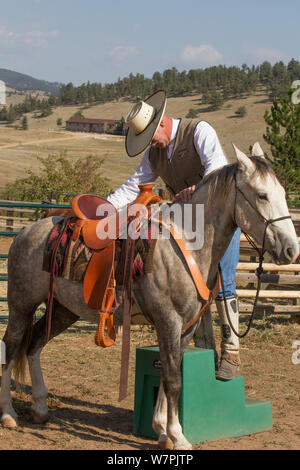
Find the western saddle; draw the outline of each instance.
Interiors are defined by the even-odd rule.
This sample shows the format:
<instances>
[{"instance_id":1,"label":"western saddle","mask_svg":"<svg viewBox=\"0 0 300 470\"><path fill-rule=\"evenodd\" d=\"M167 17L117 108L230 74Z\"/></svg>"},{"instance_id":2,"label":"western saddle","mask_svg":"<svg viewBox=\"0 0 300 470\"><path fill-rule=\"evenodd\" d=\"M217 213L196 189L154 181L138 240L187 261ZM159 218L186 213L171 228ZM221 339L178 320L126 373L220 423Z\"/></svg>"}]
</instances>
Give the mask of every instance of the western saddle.
<instances>
[{"instance_id":1,"label":"western saddle","mask_svg":"<svg viewBox=\"0 0 300 470\"><path fill-rule=\"evenodd\" d=\"M120 226L120 221L119 214L113 205L103 197L92 194L83 194L75 197L72 202L72 211L69 224L73 230L73 240L75 241L81 236L85 245L89 248L94 251L84 276L83 287L84 300L89 307L100 312L97 331L95 337L96 344L103 347L108 347L113 345L115 340L115 330L114 332L112 309L116 305L115 296L115 289L116 285L114 273L115 247L115 241L127 228L128 218L123 226ZM131 204L140 204L147 207L152 204L159 203L162 199L152 193L153 183L148 183L139 185L140 193L136 200ZM113 227L113 231L108 229Z\"/></svg>"}]
</instances>

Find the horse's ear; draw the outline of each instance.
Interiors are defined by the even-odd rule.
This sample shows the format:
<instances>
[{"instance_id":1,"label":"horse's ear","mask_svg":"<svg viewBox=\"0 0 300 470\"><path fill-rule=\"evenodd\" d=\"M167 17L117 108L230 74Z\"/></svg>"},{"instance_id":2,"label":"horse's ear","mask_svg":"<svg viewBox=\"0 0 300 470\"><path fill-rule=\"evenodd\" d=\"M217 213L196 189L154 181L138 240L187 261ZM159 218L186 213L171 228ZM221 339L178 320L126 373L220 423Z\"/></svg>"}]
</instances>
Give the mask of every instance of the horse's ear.
<instances>
[{"instance_id":1,"label":"horse's ear","mask_svg":"<svg viewBox=\"0 0 300 470\"><path fill-rule=\"evenodd\" d=\"M232 143L237 159L239 168L244 172L250 174L252 174L254 172L255 168L254 164L248 156L241 151Z\"/></svg>"},{"instance_id":2,"label":"horse's ear","mask_svg":"<svg viewBox=\"0 0 300 470\"><path fill-rule=\"evenodd\" d=\"M264 152L261 147L259 143L260 142L255 142L252 148L252 153L251 151L252 156L255 156L264 158Z\"/></svg>"}]
</instances>

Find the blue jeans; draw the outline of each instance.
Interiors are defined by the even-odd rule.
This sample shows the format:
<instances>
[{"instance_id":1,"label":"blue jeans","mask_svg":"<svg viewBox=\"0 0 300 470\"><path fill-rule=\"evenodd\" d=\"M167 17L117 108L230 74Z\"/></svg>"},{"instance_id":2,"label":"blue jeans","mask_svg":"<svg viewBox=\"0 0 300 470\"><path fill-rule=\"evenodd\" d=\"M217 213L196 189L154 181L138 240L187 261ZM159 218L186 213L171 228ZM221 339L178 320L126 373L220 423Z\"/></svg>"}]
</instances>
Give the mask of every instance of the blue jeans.
<instances>
[{"instance_id":1,"label":"blue jeans","mask_svg":"<svg viewBox=\"0 0 300 470\"><path fill-rule=\"evenodd\" d=\"M234 280L235 276L236 268L239 261L240 238L241 234L241 229L237 228L227 249L223 257L220 262L223 277L225 293L225 297L232 297L236 296L236 285ZM223 292L222 287L216 299L223 299Z\"/></svg>"}]
</instances>

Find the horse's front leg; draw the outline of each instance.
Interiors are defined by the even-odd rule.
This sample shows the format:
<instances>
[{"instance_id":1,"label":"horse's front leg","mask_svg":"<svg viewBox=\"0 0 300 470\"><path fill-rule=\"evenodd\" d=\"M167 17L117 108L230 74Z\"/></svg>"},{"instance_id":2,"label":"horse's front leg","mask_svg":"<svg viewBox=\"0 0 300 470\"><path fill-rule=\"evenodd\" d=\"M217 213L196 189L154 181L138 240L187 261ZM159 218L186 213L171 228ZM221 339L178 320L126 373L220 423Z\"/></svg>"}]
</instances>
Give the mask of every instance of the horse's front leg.
<instances>
[{"instance_id":1,"label":"horse's front leg","mask_svg":"<svg viewBox=\"0 0 300 470\"><path fill-rule=\"evenodd\" d=\"M153 418L152 426L154 430L159 437L158 441L160 449L169 450L173 450L174 445L170 439L167 434L167 399L164 390L163 384L161 379L155 408Z\"/></svg>"},{"instance_id":2,"label":"horse's front leg","mask_svg":"<svg viewBox=\"0 0 300 470\"><path fill-rule=\"evenodd\" d=\"M166 432L168 437L170 438L174 445L174 450L188 450L192 449L192 446L183 434L181 425L179 419L178 401L182 386L181 369L182 352L181 347L180 334L175 333L182 330L178 325L174 326L168 324L162 329L160 329L159 339L160 353L160 358L162 363L161 378L163 385L167 403L167 421ZM163 336L161 334L163 330Z\"/></svg>"}]
</instances>

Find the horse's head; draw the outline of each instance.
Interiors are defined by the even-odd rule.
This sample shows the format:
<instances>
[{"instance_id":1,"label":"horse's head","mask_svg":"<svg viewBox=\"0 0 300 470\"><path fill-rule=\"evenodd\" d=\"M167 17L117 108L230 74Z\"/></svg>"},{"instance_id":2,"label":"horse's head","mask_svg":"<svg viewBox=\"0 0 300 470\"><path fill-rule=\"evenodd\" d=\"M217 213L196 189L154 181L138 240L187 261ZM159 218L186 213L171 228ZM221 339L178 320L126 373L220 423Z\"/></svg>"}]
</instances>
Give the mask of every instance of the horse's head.
<instances>
[{"instance_id":1,"label":"horse's head","mask_svg":"<svg viewBox=\"0 0 300 470\"><path fill-rule=\"evenodd\" d=\"M285 196L285 192L275 175L271 167L264 158L260 146L256 143L253 149L255 154L251 159L234 146L237 159L236 186L235 215L234 215L236 222L241 228L245 232L254 238L257 244L262 245L270 253L277 264L287 264L295 262L299 254L299 245L294 226L290 218Z\"/></svg>"}]
</instances>

